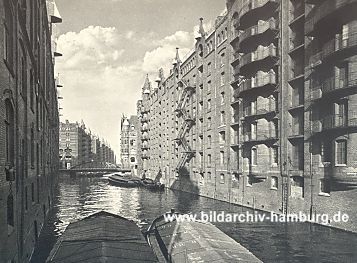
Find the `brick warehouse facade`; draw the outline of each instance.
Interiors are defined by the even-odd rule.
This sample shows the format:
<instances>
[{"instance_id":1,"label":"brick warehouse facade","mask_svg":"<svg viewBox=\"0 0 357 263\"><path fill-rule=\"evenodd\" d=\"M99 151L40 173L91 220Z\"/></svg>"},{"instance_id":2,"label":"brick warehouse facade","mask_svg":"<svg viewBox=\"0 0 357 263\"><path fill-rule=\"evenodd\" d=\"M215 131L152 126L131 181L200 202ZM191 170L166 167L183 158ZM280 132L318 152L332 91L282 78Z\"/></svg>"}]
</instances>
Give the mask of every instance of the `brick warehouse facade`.
<instances>
[{"instance_id":1,"label":"brick warehouse facade","mask_svg":"<svg viewBox=\"0 0 357 263\"><path fill-rule=\"evenodd\" d=\"M61 54L54 52L53 48L55 43L52 34L56 23L61 22L61 18L56 14L57 10L53 1L34 1L0 0L0 29L1 33L0 44L0 177L0 262L29 262L34 248L52 202L53 189L56 183L56 176L58 169L58 118L57 81L54 77L54 57Z\"/></svg>"},{"instance_id":2,"label":"brick warehouse facade","mask_svg":"<svg viewBox=\"0 0 357 263\"><path fill-rule=\"evenodd\" d=\"M80 125L78 122L72 123L67 120L60 123L59 142L59 156L61 169L68 169L80 166L81 167L105 167L109 165L116 165L116 160L114 152L108 144L102 139L95 135L93 135L83 122Z\"/></svg>"},{"instance_id":3,"label":"brick warehouse facade","mask_svg":"<svg viewBox=\"0 0 357 263\"><path fill-rule=\"evenodd\" d=\"M137 102L137 112L141 126L138 141L139 158L138 163L139 174L144 172L152 178L160 179L169 187L261 210L282 213L292 213L301 211L311 216L325 212L331 216L339 211L350 216L348 223L330 223L335 227L357 232L357 158L355 154L356 136L356 96L357 44L356 39L357 1L346 0L304 1L251 0L247 1L227 0L227 13L217 18L213 31L207 34L201 25L194 49L182 62L177 52L170 75L165 78L161 69L154 88L147 76L142 91L142 99Z\"/></svg>"}]
</instances>

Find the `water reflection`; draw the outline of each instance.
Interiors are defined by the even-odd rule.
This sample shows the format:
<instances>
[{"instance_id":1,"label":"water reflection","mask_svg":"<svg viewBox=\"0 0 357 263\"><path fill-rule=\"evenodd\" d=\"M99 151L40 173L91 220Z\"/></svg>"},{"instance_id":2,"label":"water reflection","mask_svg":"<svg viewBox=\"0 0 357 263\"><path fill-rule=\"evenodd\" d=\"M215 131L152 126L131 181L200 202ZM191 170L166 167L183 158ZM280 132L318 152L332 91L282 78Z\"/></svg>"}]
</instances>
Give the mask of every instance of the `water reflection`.
<instances>
[{"instance_id":1,"label":"water reflection","mask_svg":"<svg viewBox=\"0 0 357 263\"><path fill-rule=\"evenodd\" d=\"M145 228L155 217L173 208L181 212L196 212L212 210L236 213L243 213L249 209L206 198L200 197L186 193L168 190L160 193L149 191L145 189L122 188L109 185L105 178L78 178L62 177L57 190L53 208L49 217L49 221L42 232L40 238L40 242L34 254L32 262L44 262L56 240L63 232L69 223L78 220L95 212L103 210L123 216L136 222L141 228ZM265 262L357 262L357 235L324 227L302 223L281 224L266 222L260 223L216 223L220 229L252 251L258 257Z\"/></svg>"}]
</instances>

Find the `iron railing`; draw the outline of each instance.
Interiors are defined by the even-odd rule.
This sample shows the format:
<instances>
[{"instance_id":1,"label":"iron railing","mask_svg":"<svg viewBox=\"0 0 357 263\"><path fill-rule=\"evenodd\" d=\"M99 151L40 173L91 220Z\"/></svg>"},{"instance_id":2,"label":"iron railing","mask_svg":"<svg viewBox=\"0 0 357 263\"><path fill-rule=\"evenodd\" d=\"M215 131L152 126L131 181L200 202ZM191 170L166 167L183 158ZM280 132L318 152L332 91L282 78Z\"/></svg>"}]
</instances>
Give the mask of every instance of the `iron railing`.
<instances>
[{"instance_id":1,"label":"iron railing","mask_svg":"<svg viewBox=\"0 0 357 263\"><path fill-rule=\"evenodd\" d=\"M274 18L270 18L270 19L266 21L262 20L259 20L257 25L254 25L244 30L240 35L240 42L242 42L246 39L252 36L264 33L265 32L270 29L271 30L277 30L278 28L278 24Z\"/></svg>"},{"instance_id":2,"label":"iron railing","mask_svg":"<svg viewBox=\"0 0 357 263\"><path fill-rule=\"evenodd\" d=\"M242 17L249 12L256 9L264 6L269 3L274 3L278 4L278 1L276 0L251 0L245 3L240 11L239 16Z\"/></svg>"},{"instance_id":3,"label":"iron railing","mask_svg":"<svg viewBox=\"0 0 357 263\"><path fill-rule=\"evenodd\" d=\"M267 102L269 103L259 104L256 108L250 107L246 107L244 111L246 117L247 116L261 115L276 111L276 106L274 102Z\"/></svg>"},{"instance_id":4,"label":"iron railing","mask_svg":"<svg viewBox=\"0 0 357 263\"><path fill-rule=\"evenodd\" d=\"M275 139L277 138L277 135L275 131L273 130L266 130L267 134L250 132L245 132L243 135L242 141L245 142L265 141Z\"/></svg>"},{"instance_id":5,"label":"iron railing","mask_svg":"<svg viewBox=\"0 0 357 263\"><path fill-rule=\"evenodd\" d=\"M357 31L354 31L347 34L344 36L341 34L337 34L330 40L324 44L322 50L321 59L324 59L329 56L335 52L352 47L357 46Z\"/></svg>"},{"instance_id":6,"label":"iron railing","mask_svg":"<svg viewBox=\"0 0 357 263\"><path fill-rule=\"evenodd\" d=\"M353 87L357 86L357 75L354 74L349 76L350 79L340 79L335 76L330 77L322 81L320 85L317 86L312 89L312 93L318 93L313 97L319 98L318 94L321 97L322 94L327 93L334 91Z\"/></svg>"},{"instance_id":7,"label":"iron railing","mask_svg":"<svg viewBox=\"0 0 357 263\"><path fill-rule=\"evenodd\" d=\"M320 6L314 8L312 12L310 13L311 15L310 17L306 19L305 28L306 33L310 33L314 31L314 28L317 23L323 18L338 10L339 9L344 7L350 4L356 3L357 1L357 0L341 0L337 1L325 0L327 1L322 1Z\"/></svg>"},{"instance_id":8,"label":"iron railing","mask_svg":"<svg viewBox=\"0 0 357 263\"><path fill-rule=\"evenodd\" d=\"M240 67L242 67L246 65L247 64L257 61L262 60L268 57L276 57L277 55L277 50L274 44L270 44L269 46L258 46L258 48L254 51L250 53L248 53L242 56L242 58L240 61Z\"/></svg>"},{"instance_id":9,"label":"iron railing","mask_svg":"<svg viewBox=\"0 0 357 263\"><path fill-rule=\"evenodd\" d=\"M322 128L324 129L328 129L348 127L357 127L357 118L355 118L347 119L349 118L345 115L341 115L335 114L333 115L329 115L323 118L322 123Z\"/></svg>"},{"instance_id":10,"label":"iron railing","mask_svg":"<svg viewBox=\"0 0 357 263\"><path fill-rule=\"evenodd\" d=\"M262 87L269 84L275 85L276 83L276 75L274 71L273 70L269 72L258 71L257 75L256 76L246 80L246 81L242 83L240 90L240 91L244 91L260 87Z\"/></svg>"}]
</instances>

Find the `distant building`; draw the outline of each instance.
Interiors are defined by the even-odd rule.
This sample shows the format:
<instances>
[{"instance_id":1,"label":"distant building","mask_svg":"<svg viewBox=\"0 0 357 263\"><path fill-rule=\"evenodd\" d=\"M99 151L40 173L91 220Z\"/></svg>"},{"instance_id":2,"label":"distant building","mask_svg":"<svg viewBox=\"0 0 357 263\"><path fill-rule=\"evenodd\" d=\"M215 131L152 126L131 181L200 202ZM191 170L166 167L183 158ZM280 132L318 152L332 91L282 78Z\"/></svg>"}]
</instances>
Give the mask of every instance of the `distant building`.
<instances>
[{"instance_id":1,"label":"distant building","mask_svg":"<svg viewBox=\"0 0 357 263\"><path fill-rule=\"evenodd\" d=\"M62 169L69 169L76 166L85 167L104 167L110 165L115 165L116 163L114 151L104 141L99 139L98 136L94 135L88 130L83 122L81 124L77 123L70 123L67 119L65 123L60 123L59 154Z\"/></svg>"},{"instance_id":2,"label":"distant building","mask_svg":"<svg viewBox=\"0 0 357 263\"><path fill-rule=\"evenodd\" d=\"M60 55L55 49L55 43L52 36L55 24L62 21L53 2L42 0L35 1L3 0L0 5L0 122L0 262L29 262L34 249L52 203L54 191L56 185L59 165L58 158L58 139L59 121L57 93L58 81L54 76L55 57Z\"/></svg>"},{"instance_id":3,"label":"distant building","mask_svg":"<svg viewBox=\"0 0 357 263\"><path fill-rule=\"evenodd\" d=\"M79 163L78 159L79 153L79 127L78 123L70 123L67 119L65 123L60 123L59 149L59 156L61 163L62 168L70 169L71 167L75 166Z\"/></svg>"},{"instance_id":4,"label":"distant building","mask_svg":"<svg viewBox=\"0 0 357 263\"><path fill-rule=\"evenodd\" d=\"M139 173L145 172L153 178L162 177L168 187L254 208L286 214L301 211L309 215L347 213L350 217L349 222L330 222L333 226L357 232L357 156L355 152L357 136L357 99L356 95L357 57L357 32L356 1L340 0L312 1L289 1L227 0L227 13L218 17L211 32L205 32L201 21L194 48L182 61L177 51L170 74L165 78L160 70L154 88L147 76L143 86L142 97L137 104L140 123L139 144Z\"/></svg>"},{"instance_id":5,"label":"distant building","mask_svg":"<svg viewBox=\"0 0 357 263\"><path fill-rule=\"evenodd\" d=\"M121 135L120 139L121 143L121 164L123 168L127 169L131 169L135 175L138 175L138 167L137 146L138 120L137 116L131 116L129 120L127 117L123 116L121 120Z\"/></svg>"}]
</instances>

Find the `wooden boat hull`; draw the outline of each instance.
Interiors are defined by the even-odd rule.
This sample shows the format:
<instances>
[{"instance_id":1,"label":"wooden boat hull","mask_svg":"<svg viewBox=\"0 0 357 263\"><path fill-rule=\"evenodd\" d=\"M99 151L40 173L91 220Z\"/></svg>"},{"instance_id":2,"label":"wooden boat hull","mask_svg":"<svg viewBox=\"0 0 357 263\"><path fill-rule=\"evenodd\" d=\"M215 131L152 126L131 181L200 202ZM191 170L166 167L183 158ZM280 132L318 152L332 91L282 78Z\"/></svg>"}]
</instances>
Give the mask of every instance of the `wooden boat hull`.
<instances>
[{"instance_id":1,"label":"wooden boat hull","mask_svg":"<svg viewBox=\"0 0 357 263\"><path fill-rule=\"evenodd\" d=\"M82 262L86 263L105 262L109 263L124 262L158 262L156 258L137 225L133 222L117 215L102 211L87 217L79 221L69 224L63 234L58 240L54 246L46 262L51 263L63 262L70 263Z\"/></svg>"},{"instance_id":2,"label":"wooden boat hull","mask_svg":"<svg viewBox=\"0 0 357 263\"><path fill-rule=\"evenodd\" d=\"M132 187L136 187L139 185L136 182L128 180L119 180L108 177L108 180L110 184L117 186L124 187L128 187L128 188Z\"/></svg>"},{"instance_id":3,"label":"wooden boat hull","mask_svg":"<svg viewBox=\"0 0 357 263\"><path fill-rule=\"evenodd\" d=\"M135 187L139 186L140 182L140 178L133 177L130 175L126 173L122 173L118 172L120 173L115 173L110 175L107 177L108 181L110 184L122 187Z\"/></svg>"},{"instance_id":4,"label":"wooden boat hull","mask_svg":"<svg viewBox=\"0 0 357 263\"><path fill-rule=\"evenodd\" d=\"M181 222L176 221L167 222L162 218L157 218L146 233L148 242L160 262L246 262L262 262L257 258L247 249L225 234L216 227L210 223L185 221Z\"/></svg>"}]
</instances>

